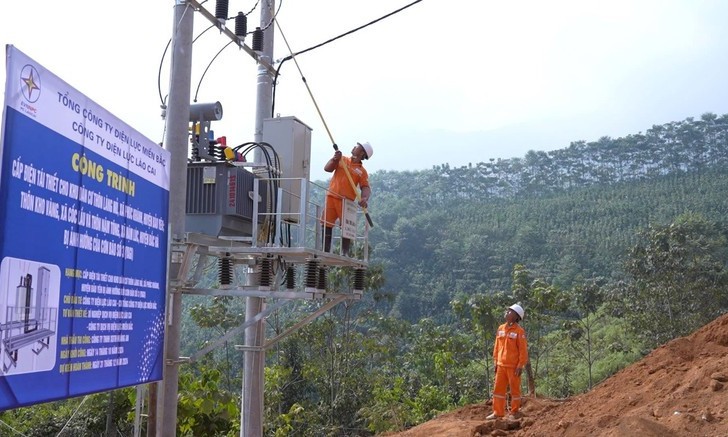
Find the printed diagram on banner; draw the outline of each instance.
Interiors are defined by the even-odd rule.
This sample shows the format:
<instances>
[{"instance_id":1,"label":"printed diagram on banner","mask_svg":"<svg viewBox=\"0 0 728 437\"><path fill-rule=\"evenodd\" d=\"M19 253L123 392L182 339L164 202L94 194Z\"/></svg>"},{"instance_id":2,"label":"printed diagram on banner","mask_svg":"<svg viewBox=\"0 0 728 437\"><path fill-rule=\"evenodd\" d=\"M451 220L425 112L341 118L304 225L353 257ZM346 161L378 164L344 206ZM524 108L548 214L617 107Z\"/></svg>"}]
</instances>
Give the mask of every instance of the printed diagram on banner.
<instances>
[{"instance_id":1,"label":"printed diagram on banner","mask_svg":"<svg viewBox=\"0 0 728 437\"><path fill-rule=\"evenodd\" d=\"M46 265L28 260L23 260L6 257L0 264L0 290L5 291L0 298L0 344L2 360L1 374L5 375L27 373L49 370L55 366L55 356L57 348L57 331L60 284L60 269L54 265Z\"/></svg>"}]
</instances>

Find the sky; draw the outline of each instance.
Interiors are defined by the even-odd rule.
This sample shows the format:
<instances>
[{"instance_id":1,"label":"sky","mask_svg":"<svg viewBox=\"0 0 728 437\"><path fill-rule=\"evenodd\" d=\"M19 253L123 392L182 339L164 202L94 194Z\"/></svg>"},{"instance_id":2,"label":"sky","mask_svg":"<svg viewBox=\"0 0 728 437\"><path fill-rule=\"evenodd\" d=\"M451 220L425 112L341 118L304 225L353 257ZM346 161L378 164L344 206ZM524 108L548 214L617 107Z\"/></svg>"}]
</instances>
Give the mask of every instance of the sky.
<instances>
[{"instance_id":1,"label":"sky","mask_svg":"<svg viewBox=\"0 0 728 437\"><path fill-rule=\"evenodd\" d=\"M284 63L276 90L275 113L295 117L312 128L311 179L327 179L322 167L334 152L324 122L336 143L347 153L356 142L370 141L375 155L364 165L370 172L420 170L447 163L454 167L525 155L530 150L559 150L578 140L595 141L604 136L618 137L645 131L656 125L709 113L728 114L728 2L723 0L527 0L503 2L487 0L423 0L393 16L296 58L319 109L320 115L292 60ZM169 89L170 55L162 57L172 32L174 0L93 1L4 0L0 14L0 43L13 45L153 141L162 142L165 130L160 106ZM221 101L224 117L211 128L233 145L254 140L257 67L251 56L231 45L210 61L230 40L214 28L198 37L193 47L192 95L199 103ZM274 43L275 61L289 54L284 38L297 53L410 4L414 0L284 0L275 4L280 7ZM229 0L229 16L248 11L248 29L260 24L260 5L254 0ZM194 18L195 37L211 25L199 12ZM204 2L205 9L215 12L215 0ZM5 83L5 67L0 70L0 82Z\"/></svg>"}]
</instances>

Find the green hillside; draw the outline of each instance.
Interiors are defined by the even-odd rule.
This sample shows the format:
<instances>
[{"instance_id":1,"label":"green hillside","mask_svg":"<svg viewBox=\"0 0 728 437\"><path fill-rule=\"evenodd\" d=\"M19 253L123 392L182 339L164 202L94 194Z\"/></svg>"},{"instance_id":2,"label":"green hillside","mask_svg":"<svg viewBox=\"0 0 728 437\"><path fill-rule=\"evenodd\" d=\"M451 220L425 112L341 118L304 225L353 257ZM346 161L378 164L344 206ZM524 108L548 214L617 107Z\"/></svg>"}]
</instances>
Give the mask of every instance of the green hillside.
<instances>
[{"instance_id":1,"label":"green hillside","mask_svg":"<svg viewBox=\"0 0 728 437\"><path fill-rule=\"evenodd\" d=\"M670 223L683 213L697 213L711 221L723 221L728 211L728 137L726 133L728 118L706 114L698 122L691 119L652 128L646 133L618 139L603 138L593 143L573 143L569 148L552 152L531 152L524 158L488 162L455 169L444 166L420 172L380 172L371 177L375 190L370 209L377 221L372 233L373 261L384 264L386 283L383 290L396 296L395 313L411 321L427 316L436 316L440 322L447 322L449 300L457 293L483 293L510 290L511 270L517 262L526 265L537 275L565 288L587 278L602 277L617 280L624 278L623 265L629 248L634 244L637 231L651 225Z\"/></svg>"}]
</instances>

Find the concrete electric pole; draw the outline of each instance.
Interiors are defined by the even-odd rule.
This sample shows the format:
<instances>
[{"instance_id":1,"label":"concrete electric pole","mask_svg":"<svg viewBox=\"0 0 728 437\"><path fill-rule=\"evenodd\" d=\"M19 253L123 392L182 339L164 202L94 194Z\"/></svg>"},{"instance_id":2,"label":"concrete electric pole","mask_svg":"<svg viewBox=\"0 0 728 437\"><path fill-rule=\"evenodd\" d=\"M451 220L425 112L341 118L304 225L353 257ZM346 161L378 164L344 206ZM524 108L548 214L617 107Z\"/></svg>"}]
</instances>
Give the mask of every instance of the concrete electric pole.
<instances>
[{"instance_id":1,"label":"concrete electric pole","mask_svg":"<svg viewBox=\"0 0 728 437\"><path fill-rule=\"evenodd\" d=\"M180 252L175 250L176 242L185 241L185 215L187 176L187 153L191 86L192 45L194 8L183 0L175 0L171 58L170 88L167 105L165 147L171 153L169 221L172 244L168 275L165 338L165 359L163 379L158 406L161 405L161 413L157 419L157 436L165 437L176 435L177 413L177 403L180 345L180 326L182 310L182 298L175 283L180 268L181 256Z\"/></svg>"},{"instance_id":2,"label":"concrete electric pole","mask_svg":"<svg viewBox=\"0 0 728 437\"><path fill-rule=\"evenodd\" d=\"M182 295L176 282L183 252L177 249L185 240L185 215L188 153L187 149L191 90L192 45L195 8L202 7L196 1L174 0L174 13L169 98L167 103L165 148L171 152L170 175L170 200L169 219L172 242L168 280L164 378L160 386L156 418L156 424L147 425L155 429L158 436L172 436L176 433L180 345L180 325L182 310ZM262 346L264 339L264 325L262 319L245 331L245 345L250 348L244 353L243 404L241 415L241 436L252 437L262 436L264 362L265 354ZM272 83L273 25L274 0L264 0L261 5L260 26L264 30L263 49L257 56L245 46L246 51L259 61L256 105L255 142L262 141L264 119L268 117L272 102ZM251 319L264 310L263 298L247 297L246 302L246 321ZM256 151L255 162L264 162L263 155Z\"/></svg>"},{"instance_id":3,"label":"concrete electric pole","mask_svg":"<svg viewBox=\"0 0 728 437\"><path fill-rule=\"evenodd\" d=\"M245 333L241 420L241 437L262 437L265 351L262 347L265 335L265 321L261 320L246 329ZM273 79L269 70L264 64L270 64L273 56L274 30L272 23L275 4L274 0L263 0L261 4L260 29L264 29L263 48L260 56L264 63L258 63L255 132L255 141L259 143L263 141L263 122L265 118L270 118L270 112L272 104L272 83ZM259 297L246 297L246 321L250 320L264 310L264 300ZM254 157L256 163L265 163L264 156L259 148L255 150Z\"/></svg>"}]
</instances>

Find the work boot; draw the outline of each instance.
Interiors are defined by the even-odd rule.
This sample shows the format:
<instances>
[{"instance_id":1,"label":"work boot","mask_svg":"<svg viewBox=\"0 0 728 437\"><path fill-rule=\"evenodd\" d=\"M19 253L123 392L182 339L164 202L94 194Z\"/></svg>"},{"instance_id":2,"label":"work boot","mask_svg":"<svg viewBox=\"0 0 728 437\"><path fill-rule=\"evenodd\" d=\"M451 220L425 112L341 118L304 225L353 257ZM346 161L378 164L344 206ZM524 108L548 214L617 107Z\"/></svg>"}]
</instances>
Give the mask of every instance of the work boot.
<instances>
[{"instance_id":1,"label":"work boot","mask_svg":"<svg viewBox=\"0 0 728 437\"><path fill-rule=\"evenodd\" d=\"M517 412L511 412L513 413L509 414L508 418L512 420L516 420L520 419L525 415L519 411L515 411Z\"/></svg>"},{"instance_id":2,"label":"work boot","mask_svg":"<svg viewBox=\"0 0 728 437\"><path fill-rule=\"evenodd\" d=\"M501 419L502 417L503 416L499 416L494 413L492 413L486 417L486 421L487 420Z\"/></svg>"}]
</instances>

